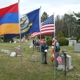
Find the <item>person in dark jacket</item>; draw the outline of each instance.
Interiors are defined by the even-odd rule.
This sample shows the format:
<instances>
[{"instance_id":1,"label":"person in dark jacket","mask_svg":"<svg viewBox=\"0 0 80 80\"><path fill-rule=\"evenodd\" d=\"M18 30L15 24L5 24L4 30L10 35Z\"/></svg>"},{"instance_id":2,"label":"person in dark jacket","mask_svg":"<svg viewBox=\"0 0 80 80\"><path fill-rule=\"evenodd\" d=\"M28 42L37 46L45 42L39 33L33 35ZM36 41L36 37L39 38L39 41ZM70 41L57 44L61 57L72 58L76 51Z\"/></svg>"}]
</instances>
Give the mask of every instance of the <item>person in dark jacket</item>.
<instances>
[{"instance_id":1,"label":"person in dark jacket","mask_svg":"<svg viewBox=\"0 0 80 80\"><path fill-rule=\"evenodd\" d=\"M55 62L54 63L55 67L58 67L58 63L57 58L59 56L60 46L59 42L56 40L55 43L55 61L54 59Z\"/></svg>"},{"instance_id":2,"label":"person in dark jacket","mask_svg":"<svg viewBox=\"0 0 80 80\"><path fill-rule=\"evenodd\" d=\"M36 47L36 41L37 40L33 39L33 47L37 48Z\"/></svg>"},{"instance_id":3,"label":"person in dark jacket","mask_svg":"<svg viewBox=\"0 0 80 80\"><path fill-rule=\"evenodd\" d=\"M41 50L42 60L42 64L47 64L47 52L49 48L48 44L47 44L45 40L44 42L41 46Z\"/></svg>"}]
</instances>

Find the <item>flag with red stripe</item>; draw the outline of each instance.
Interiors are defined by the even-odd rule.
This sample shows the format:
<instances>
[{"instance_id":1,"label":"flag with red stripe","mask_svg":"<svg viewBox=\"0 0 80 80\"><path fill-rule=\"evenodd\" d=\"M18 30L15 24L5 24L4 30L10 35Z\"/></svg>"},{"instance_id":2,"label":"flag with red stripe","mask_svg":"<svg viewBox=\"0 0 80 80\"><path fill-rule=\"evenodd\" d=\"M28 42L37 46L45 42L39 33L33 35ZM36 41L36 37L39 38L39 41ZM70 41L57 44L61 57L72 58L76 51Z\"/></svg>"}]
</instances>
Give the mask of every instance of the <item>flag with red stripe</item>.
<instances>
[{"instance_id":1,"label":"flag with red stripe","mask_svg":"<svg viewBox=\"0 0 80 80\"><path fill-rule=\"evenodd\" d=\"M2 8L0 8L0 35L9 34L20 34L19 23L19 14L18 7L18 3L14 3L16 4L13 4L9 6Z\"/></svg>"},{"instance_id":2,"label":"flag with red stripe","mask_svg":"<svg viewBox=\"0 0 80 80\"><path fill-rule=\"evenodd\" d=\"M49 34L54 34L55 30L54 23L54 16L53 15L51 16L45 20L45 21L41 23L40 30L40 32L35 32L30 35L30 38L37 36Z\"/></svg>"}]
</instances>

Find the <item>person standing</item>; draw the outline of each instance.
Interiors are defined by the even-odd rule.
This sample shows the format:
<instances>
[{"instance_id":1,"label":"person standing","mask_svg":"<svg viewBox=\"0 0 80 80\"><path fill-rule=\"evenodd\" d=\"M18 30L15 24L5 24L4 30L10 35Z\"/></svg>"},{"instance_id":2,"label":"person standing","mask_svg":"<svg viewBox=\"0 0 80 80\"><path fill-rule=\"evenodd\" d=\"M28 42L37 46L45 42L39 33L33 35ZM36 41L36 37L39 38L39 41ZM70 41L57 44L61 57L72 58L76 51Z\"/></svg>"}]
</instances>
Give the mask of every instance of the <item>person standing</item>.
<instances>
[{"instance_id":1,"label":"person standing","mask_svg":"<svg viewBox=\"0 0 80 80\"><path fill-rule=\"evenodd\" d=\"M54 63L55 67L58 67L58 63L57 58L59 56L60 46L59 42L56 40L55 41L55 58Z\"/></svg>"},{"instance_id":2,"label":"person standing","mask_svg":"<svg viewBox=\"0 0 80 80\"><path fill-rule=\"evenodd\" d=\"M36 47L36 41L37 40L33 39L33 47L37 48Z\"/></svg>"},{"instance_id":3,"label":"person standing","mask_svg":"<svg viewBox=\"0 0 80 80\"><path fill-rule=\"evenodd\" d=\"M42 64L47 64L47 52L49 48L48 44L47 44L45 40L44 42L41 46L41 50L42 60Z\"/></svg>"},{"instance_id":4,"label":"person standing","mask_svg":"<svg viewBox=\"0 0 80 80\"><path fill-rule=\"evenodd\" d=\"M41 39L39 43L39 50L41 53L41 45L44 43L44 39Z\"/></svg>"},{"instance_id":5,"label":"person standing","mask_svg":"<svg viewBox=\"0 0 80 80\"><path fill-rule=\"evenodd\" d=\"M42 45L44 43L44 39L41 39L40 41L40 45Z\"/></svg>"}]
</instances>

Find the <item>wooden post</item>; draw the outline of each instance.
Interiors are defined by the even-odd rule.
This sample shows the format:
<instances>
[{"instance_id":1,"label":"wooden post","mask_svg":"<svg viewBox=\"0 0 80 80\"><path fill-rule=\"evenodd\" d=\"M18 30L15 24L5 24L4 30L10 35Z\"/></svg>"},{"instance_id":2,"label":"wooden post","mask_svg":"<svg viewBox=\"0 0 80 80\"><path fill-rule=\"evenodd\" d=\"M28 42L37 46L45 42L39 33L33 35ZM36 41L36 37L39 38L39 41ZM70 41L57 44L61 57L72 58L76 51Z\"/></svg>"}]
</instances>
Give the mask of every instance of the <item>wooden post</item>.
<instances>
[{"instance_id":1,"label":"wooden post","mask_svg":"<svg viewBox=\"0 0 80 80\"><path fill-rule=\"evenodd\" d=\"M65 65L64 75L66 76L66 53L64 51L64 55Z\"/></svg>"}]
</instances>

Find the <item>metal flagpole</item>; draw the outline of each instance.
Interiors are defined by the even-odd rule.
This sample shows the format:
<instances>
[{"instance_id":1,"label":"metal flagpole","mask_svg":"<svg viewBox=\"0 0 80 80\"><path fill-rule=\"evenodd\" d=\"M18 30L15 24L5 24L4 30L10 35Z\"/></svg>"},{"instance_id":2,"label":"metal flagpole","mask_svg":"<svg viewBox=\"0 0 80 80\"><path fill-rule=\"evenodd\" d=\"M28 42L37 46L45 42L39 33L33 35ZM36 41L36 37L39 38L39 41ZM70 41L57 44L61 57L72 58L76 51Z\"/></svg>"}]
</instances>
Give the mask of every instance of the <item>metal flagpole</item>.
<instances>
[{"instance_id":1,"label":"metal flagpole","mask_svg":"<svg viewBox=\"0 0 80 80\"><path fill-rule=\"evenodd\" d=\"M20 11L19 6L20 0L18 0L18 5L19 17L19 24L20 36L20 48L21 60L21 80L22 80L22 70L23 72L22 67L22 52L21 48L22 50L21 45L21 34L20 23Z\"/></svg>"},{"instance_id":2,"label":"metal flagpole","mask_svg":"<svg viewBox=\"0 0 80 80\"><path fill-rule=\"evenodd\" d=\"M39 26L40 26L40 41L41 41L41 26L42 24L41 24L41 16L39 16ZM40 6L40 11L41 11L41 6ZM40 52L41 52L41 47L40 47ZM40 14L42 13L40 12ZM40 46L42 46L40 45Z\"/></svg>"},{"instance_id":3,"label":"metal flagpole","mask_svg":"<svg viewBox=\"0 0 80 80\"><path fill-rule=\"evenodd\" d=\"M39 15L40 13L39 17L39 21L40 33L40 42L41 40L41 7L40 5L40 10ZM40 45L40 54L41 52L41 43ZM40 65L40 74L41 72L41 63ZM40 75L40 80L41 80L41 73Z\"/></svg>"},{"instance_id":4,"label":"metal flagpole","mask_svg":"<svg viewBox=\"0 0 80 80\"><path fill-rule=\"evenodd\" d=\"M55 14L53 13L53 21L54 21L54 40L55 40L55 31L57 31L55 30ZM54 45L54 77L55 77L55 45ZM55 43L54 43L55 44Z\"/></svg>"}]
</instances>

